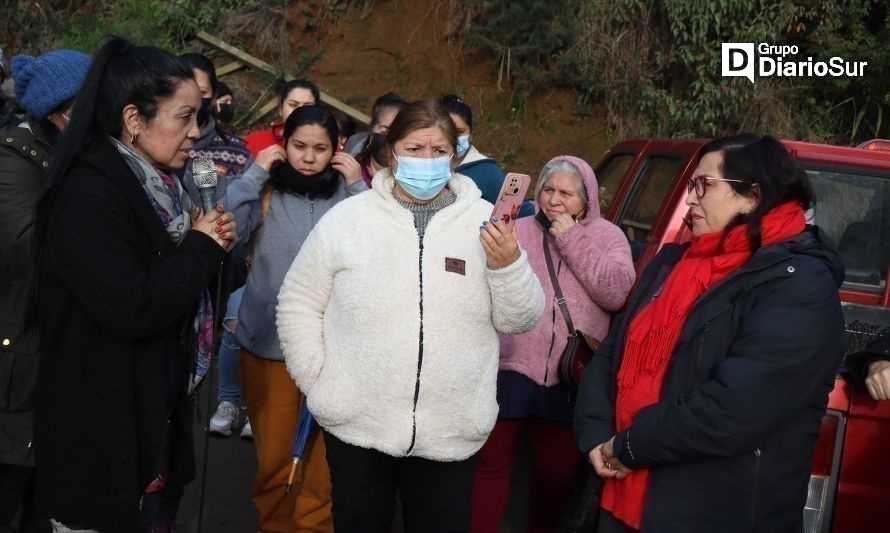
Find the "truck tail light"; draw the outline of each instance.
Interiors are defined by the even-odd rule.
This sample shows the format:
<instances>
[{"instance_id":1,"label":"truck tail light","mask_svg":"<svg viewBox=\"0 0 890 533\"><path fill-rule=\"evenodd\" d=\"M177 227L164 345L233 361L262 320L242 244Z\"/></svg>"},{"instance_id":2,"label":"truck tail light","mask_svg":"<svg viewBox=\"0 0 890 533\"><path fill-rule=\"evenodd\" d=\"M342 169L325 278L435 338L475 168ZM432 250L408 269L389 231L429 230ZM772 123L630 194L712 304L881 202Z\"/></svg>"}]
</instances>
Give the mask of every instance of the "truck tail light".
<instances>
[{"instance_id":1,"label":"truck tail light","mask_svg":"<svg viewBox=\"0 0 890 533\"><path fill-rule=\"evenodd\" d=\"M803 533L826 533L831 531L832 514L839 473L845 422L843 413L829 409L823 418L816 447L808 489L807 499L803 512Z\"/></svg>"}]
</instances>

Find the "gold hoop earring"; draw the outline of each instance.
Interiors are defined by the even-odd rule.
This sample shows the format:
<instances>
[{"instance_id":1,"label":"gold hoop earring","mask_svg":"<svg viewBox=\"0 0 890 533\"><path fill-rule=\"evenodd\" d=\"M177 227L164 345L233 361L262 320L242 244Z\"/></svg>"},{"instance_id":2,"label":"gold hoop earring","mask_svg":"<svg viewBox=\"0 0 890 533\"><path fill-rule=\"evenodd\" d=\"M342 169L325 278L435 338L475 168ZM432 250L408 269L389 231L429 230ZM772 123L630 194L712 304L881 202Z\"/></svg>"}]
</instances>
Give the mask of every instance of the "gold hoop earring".
<instances>
[{"instance_id":1,"label":"gold hoop earring","mask_svg":"<svg viewBox=\"0 0 890 533\"><path fill-rule=\"evenodd\" d=\"M137 136L136 133L132 132L130 132L130 143L135 145Z\"/></svg>"}]
</instances>

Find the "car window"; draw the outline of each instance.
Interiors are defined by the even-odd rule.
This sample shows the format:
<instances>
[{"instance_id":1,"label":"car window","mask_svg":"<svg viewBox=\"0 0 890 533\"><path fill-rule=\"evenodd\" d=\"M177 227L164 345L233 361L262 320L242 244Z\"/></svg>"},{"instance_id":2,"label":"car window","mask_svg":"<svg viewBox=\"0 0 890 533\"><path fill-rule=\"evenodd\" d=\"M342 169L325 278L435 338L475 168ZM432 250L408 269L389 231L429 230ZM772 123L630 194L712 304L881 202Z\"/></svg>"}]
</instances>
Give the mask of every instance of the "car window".
<instances>
[{"instance_id":1,"label":"car window","mask_svg":"<svg viewBox=\"0 0 890 533\"><path fill-rule=\"evenodd\" d=\"M814 223L822 228L837 244L843 256L846 270L845 284L863 286L871 288L882 288L886 283L885 275L890 258L890 179L861 175L852 172L817 170L808 170L816 197L816 203L812 214Z\"/></svg>"},{"instance_id":2,"label":"car window","mask_svg":"<svg viewBox=\"0 0 890 533\"><path fill-rule=\"evenodd\" d=\"M605 214L613 200L616 192L633 161L635 156L634 154L618 154L606 160L606 163L599 168L596 174L599 188L599 199L601 211Z\"/></svg>"},{"instance_id":3,"label":"car window","mask_svg":"<svg viewBox=\"0 0 890 533\"><path fill-rule=\"evenodd\" d=\"M645 243L657 215L683 163L683 159L669 156L650 156L646 161L635 182L624 210L617 223L625 233L633 248L638 247Z\"/></svg>"}]
</instances>

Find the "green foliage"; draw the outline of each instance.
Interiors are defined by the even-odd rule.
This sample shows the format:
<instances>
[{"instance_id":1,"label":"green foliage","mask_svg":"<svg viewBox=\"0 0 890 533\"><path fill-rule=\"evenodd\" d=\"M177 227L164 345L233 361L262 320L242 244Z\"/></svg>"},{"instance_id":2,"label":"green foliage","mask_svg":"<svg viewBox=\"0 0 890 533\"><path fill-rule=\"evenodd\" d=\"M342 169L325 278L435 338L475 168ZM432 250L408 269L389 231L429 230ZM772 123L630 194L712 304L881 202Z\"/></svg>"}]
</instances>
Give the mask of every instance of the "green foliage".
<instances>
[{"instance_id":1,"label":"green foliage","mask_svg":"<svg viewBox=\"0 0 890 533\"><path fill-rule=\"evenodd\" d=\"M481 19L464 31L464 38L469 45L492 55L498 74L498 85L501 89L503 83L512 84L518 90L520 99L524 95L546 86L563 84L560 56L576 37L576 25L573 20L577 11L577 2L569 0L532 0L521 2L506 0L469 0L470 7L481 12Z\"/></svg>"},{"instance_id":2,"label":"green foliage","mask_svg":"<svg viewBox=\"0 0 890 533\"><path fill-rule=\"evenodd\" d=\"M868 17L859 17L844 21L836 32L815 32L808 37L810 50L818 50L820 58L843 57L849 60L866 61L865 76L857 78L839 77L817 78L805 86L797 88L794 97L799 106L822 111L816 114L816 119L829 122L838 141L854 144L870 139L890 136L890 81L887 74L890 70L890 21L885 20L880 25L873 13Z\"/></svg>"},{"instance_id":3,"label":"green foliage","mask_svg":"<svg viewBox=\"0 0 890 533\"><path fill-rule=\"evenodd\" d=\"M543 92L556 84L576 87L581 105L602 101L607 109L609 130L616 137L647 136L715 136L747 130L815 140L850 143L887 134L890 87L886 74L890 69L890 32L884 0L841 0L834 2L814 2L807 0L777 0L754 2L743 0L581 0L577 2L523 2L471 0L481 9L482 17L465 33L468 44L492 55L501 71L513 73L508 78L520 91ZM826 61L835 55L851 61L869 61L865 78L759 78L754 85L744 78L721 78L721 46L722 42L739 42L798 45L800 53L787 59Z\"/></svg>"},{"instance_id":4,"label":"green foliage","mask_svg":"<svg viewBox=\"0 0 890 533\"><path fill-rule=\"evenodd\" d=\"M163 47L170 47L172 43L170 37L164 29L168 4L160 0L119 0L115 2L106 1L93 4L93 10L75 14L69 17L61 17L66 23L57 28L58 39L54 46L90 51L97 50L105 38L111 35L121 36L141 44L147 44Z\"/></svg>"},{"instance_id":5,"label":"green foliage","mask_svg":"<svg viewBox=\"0 0 890 533\"><path fill-rule=\"evenodd\" d=\"M794 2L786 0L753 3L741 0L648 2L640 0L605 1L588 0L580 17L585 25L578 49L584 59L581 63L583 75L581 88L586 98L603 98L610 111L610 126L620 135L697 136L716 136L745 130L768 131L786 136L823 140L837 140L839 124L818 116L832 106L823 99L800 100L803 95L813 95L814 87L822 87L834 95L844 94L843 81L829 89L824 79L760 78L754 85L743 78L721 78L721 42L744 42L798 45L801 53L791 59L826 58L823 46L811 40L815 36L837 36L846 21L860 20L866 12L867 2ZM857 57L851 50L847 58ZM618 65L630 67L616 71Z\"/></svg>"},{"instance_id":6,"label":"green foliage","mask_svg":"<svg viewBox=\"0 0 890 533\"><path fill-rule=\"evenodd\" d=\"M48 0L42 3L21 0L17 2L7 1L0 10L0 35L4 36L2 44L8 49L26 49L36 52L55 47L66 47L89 51L95 51L108 35L120 35L140 44L149 44L172 49L183 49L199 30L215 33L225 30L229 21L239 14L247 13L266 29L273 18L269 13L284 9L288 0L102 0L90 2L73 2L69 0Z\"/></svg>"}]
</instances>

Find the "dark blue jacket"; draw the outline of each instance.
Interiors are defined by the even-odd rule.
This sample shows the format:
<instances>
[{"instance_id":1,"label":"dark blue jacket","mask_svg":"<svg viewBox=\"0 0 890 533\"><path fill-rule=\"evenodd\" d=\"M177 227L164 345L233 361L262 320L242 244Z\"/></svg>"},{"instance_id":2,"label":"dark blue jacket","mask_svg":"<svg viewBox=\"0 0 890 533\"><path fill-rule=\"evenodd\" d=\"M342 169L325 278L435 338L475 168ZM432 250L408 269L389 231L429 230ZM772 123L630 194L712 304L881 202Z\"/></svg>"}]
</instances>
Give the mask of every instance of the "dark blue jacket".
<instances>
[{"instance_id":1,"label":"dark blue jacket","mask_svg":"<svg viewBox=\"0 0 890 533\"><path fill-rule=\"evenodd\" d=\"M818 228L811 228L790 240L758 250L744 266L707 291L691 309L667 368L660 401L638 412L630 428L616 436L615 453L628 468L651 468L643 518L643 531L674 532L705 531L738 532L799 531L813 455L821 421L845 346L844 322L837 290L845 274L837 249ZM677 245L667 245L645 270L626 310L620 315L581 379L574 428L583 453L615 435L614 420L616 384L628 323L656 293L685 250Z\"/></svg>"}]
</instances>

